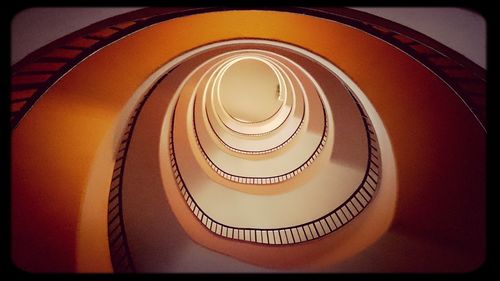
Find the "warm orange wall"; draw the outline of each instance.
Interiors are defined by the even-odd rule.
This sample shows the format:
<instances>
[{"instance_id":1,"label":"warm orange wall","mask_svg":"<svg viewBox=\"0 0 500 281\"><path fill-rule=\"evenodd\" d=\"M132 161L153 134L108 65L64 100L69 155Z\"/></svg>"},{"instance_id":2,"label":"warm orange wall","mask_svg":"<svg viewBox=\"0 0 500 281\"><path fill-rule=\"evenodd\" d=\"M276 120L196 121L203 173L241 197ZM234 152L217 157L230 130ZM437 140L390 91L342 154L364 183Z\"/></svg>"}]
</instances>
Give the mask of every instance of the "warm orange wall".
<instances>
[{"instance_id":1,"label":"warm orange wall","mask_svg":"<svg viewBox=\"0 0 500 281\"><path fill-rule=\"evenodd\" d=\"M83 195L95 164L97 148L106 141L106 134L118 140L121 131L110 132L118 122L126 118L129 112L121 112L133 92L158 67L184 51L203 44L229 38L242 37L268 38L292 43L313 51L334 62L357 83L370 99L384 122L394 147L400 180L399 204L396 224L412 232L427 232L436 228L448 238L451 231L455 229L462 235L453 236L450 241L470 243L464 235L470 234L477 241L481 241L482 182L484 173L485 134L458 98L438 79L431 76L429 71L394 48L362 32L343 25L302 15L275 12L245 11L210 13L177 19L155 25L134 34L106 47L81 63L53 86L38 102L12 134L12 208L13 259L21 268L32 271L73 271L76 267L76 245L81 231L88 229L89 225L78 225ZM102 236L81 250L108 247L103 229L107 227L105 213L91 226L101 230ZM468 222L474 223L476 231L466 232L463 227ZM106 262L96 252L95 267ZM435 191L455 192L453 197L445 197ZM114 151L113 142L109 141L106 148ZM464 205L472 209L467 213L461 211ZM109 182L101 182L104 189ZM87 194L91 198L96 194Z\"/></svg>"}]
</instances>

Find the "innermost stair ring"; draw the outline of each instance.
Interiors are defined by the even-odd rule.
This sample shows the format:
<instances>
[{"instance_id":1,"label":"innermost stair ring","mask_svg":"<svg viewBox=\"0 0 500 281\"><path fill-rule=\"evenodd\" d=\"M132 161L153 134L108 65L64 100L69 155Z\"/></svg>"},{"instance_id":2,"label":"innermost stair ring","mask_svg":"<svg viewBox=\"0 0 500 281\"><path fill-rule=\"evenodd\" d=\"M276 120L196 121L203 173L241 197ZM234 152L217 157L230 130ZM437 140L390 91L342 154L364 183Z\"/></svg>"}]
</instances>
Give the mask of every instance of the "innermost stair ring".
<instances>
[{"instance_id":1,"label":"innermost stair ring","mask_svg":"<svg viewBox=\"0 0 500 281\"><path fill-rule=\"evenodd\" d=\"M227 64L221 71L218 86L218 95L223 109L234 119L240 122L247 123L255 123L267 120L276 114L283 105L285 101L285 96L282 92L283 86L279 79L277 70L268 62L257 57L243 57L235 59Z\"/></svg>"}]
</instances>

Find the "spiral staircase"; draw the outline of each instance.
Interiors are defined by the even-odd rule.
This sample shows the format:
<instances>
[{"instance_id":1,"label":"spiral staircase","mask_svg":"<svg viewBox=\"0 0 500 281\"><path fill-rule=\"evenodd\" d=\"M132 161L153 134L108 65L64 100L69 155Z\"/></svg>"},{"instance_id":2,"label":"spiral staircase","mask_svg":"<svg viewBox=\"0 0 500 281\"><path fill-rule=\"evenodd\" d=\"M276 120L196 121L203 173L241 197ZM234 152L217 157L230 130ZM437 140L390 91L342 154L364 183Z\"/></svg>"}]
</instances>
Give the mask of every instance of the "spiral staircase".
<instances>
[{"instance_id":1,"label":"spiral staircase","mask_svg":"<svg viewBox=\"0 0 500 281\"><path fill-rule=\"evenodd\" d=\"M459 54L424 35L387 20L347 8L147 8L102 21L53 42L11 67L11 150L12 256L15 266L33 272L241 272L458 272L476 269L485 259L486 71Z\"/></svg>"}]
</instances>

